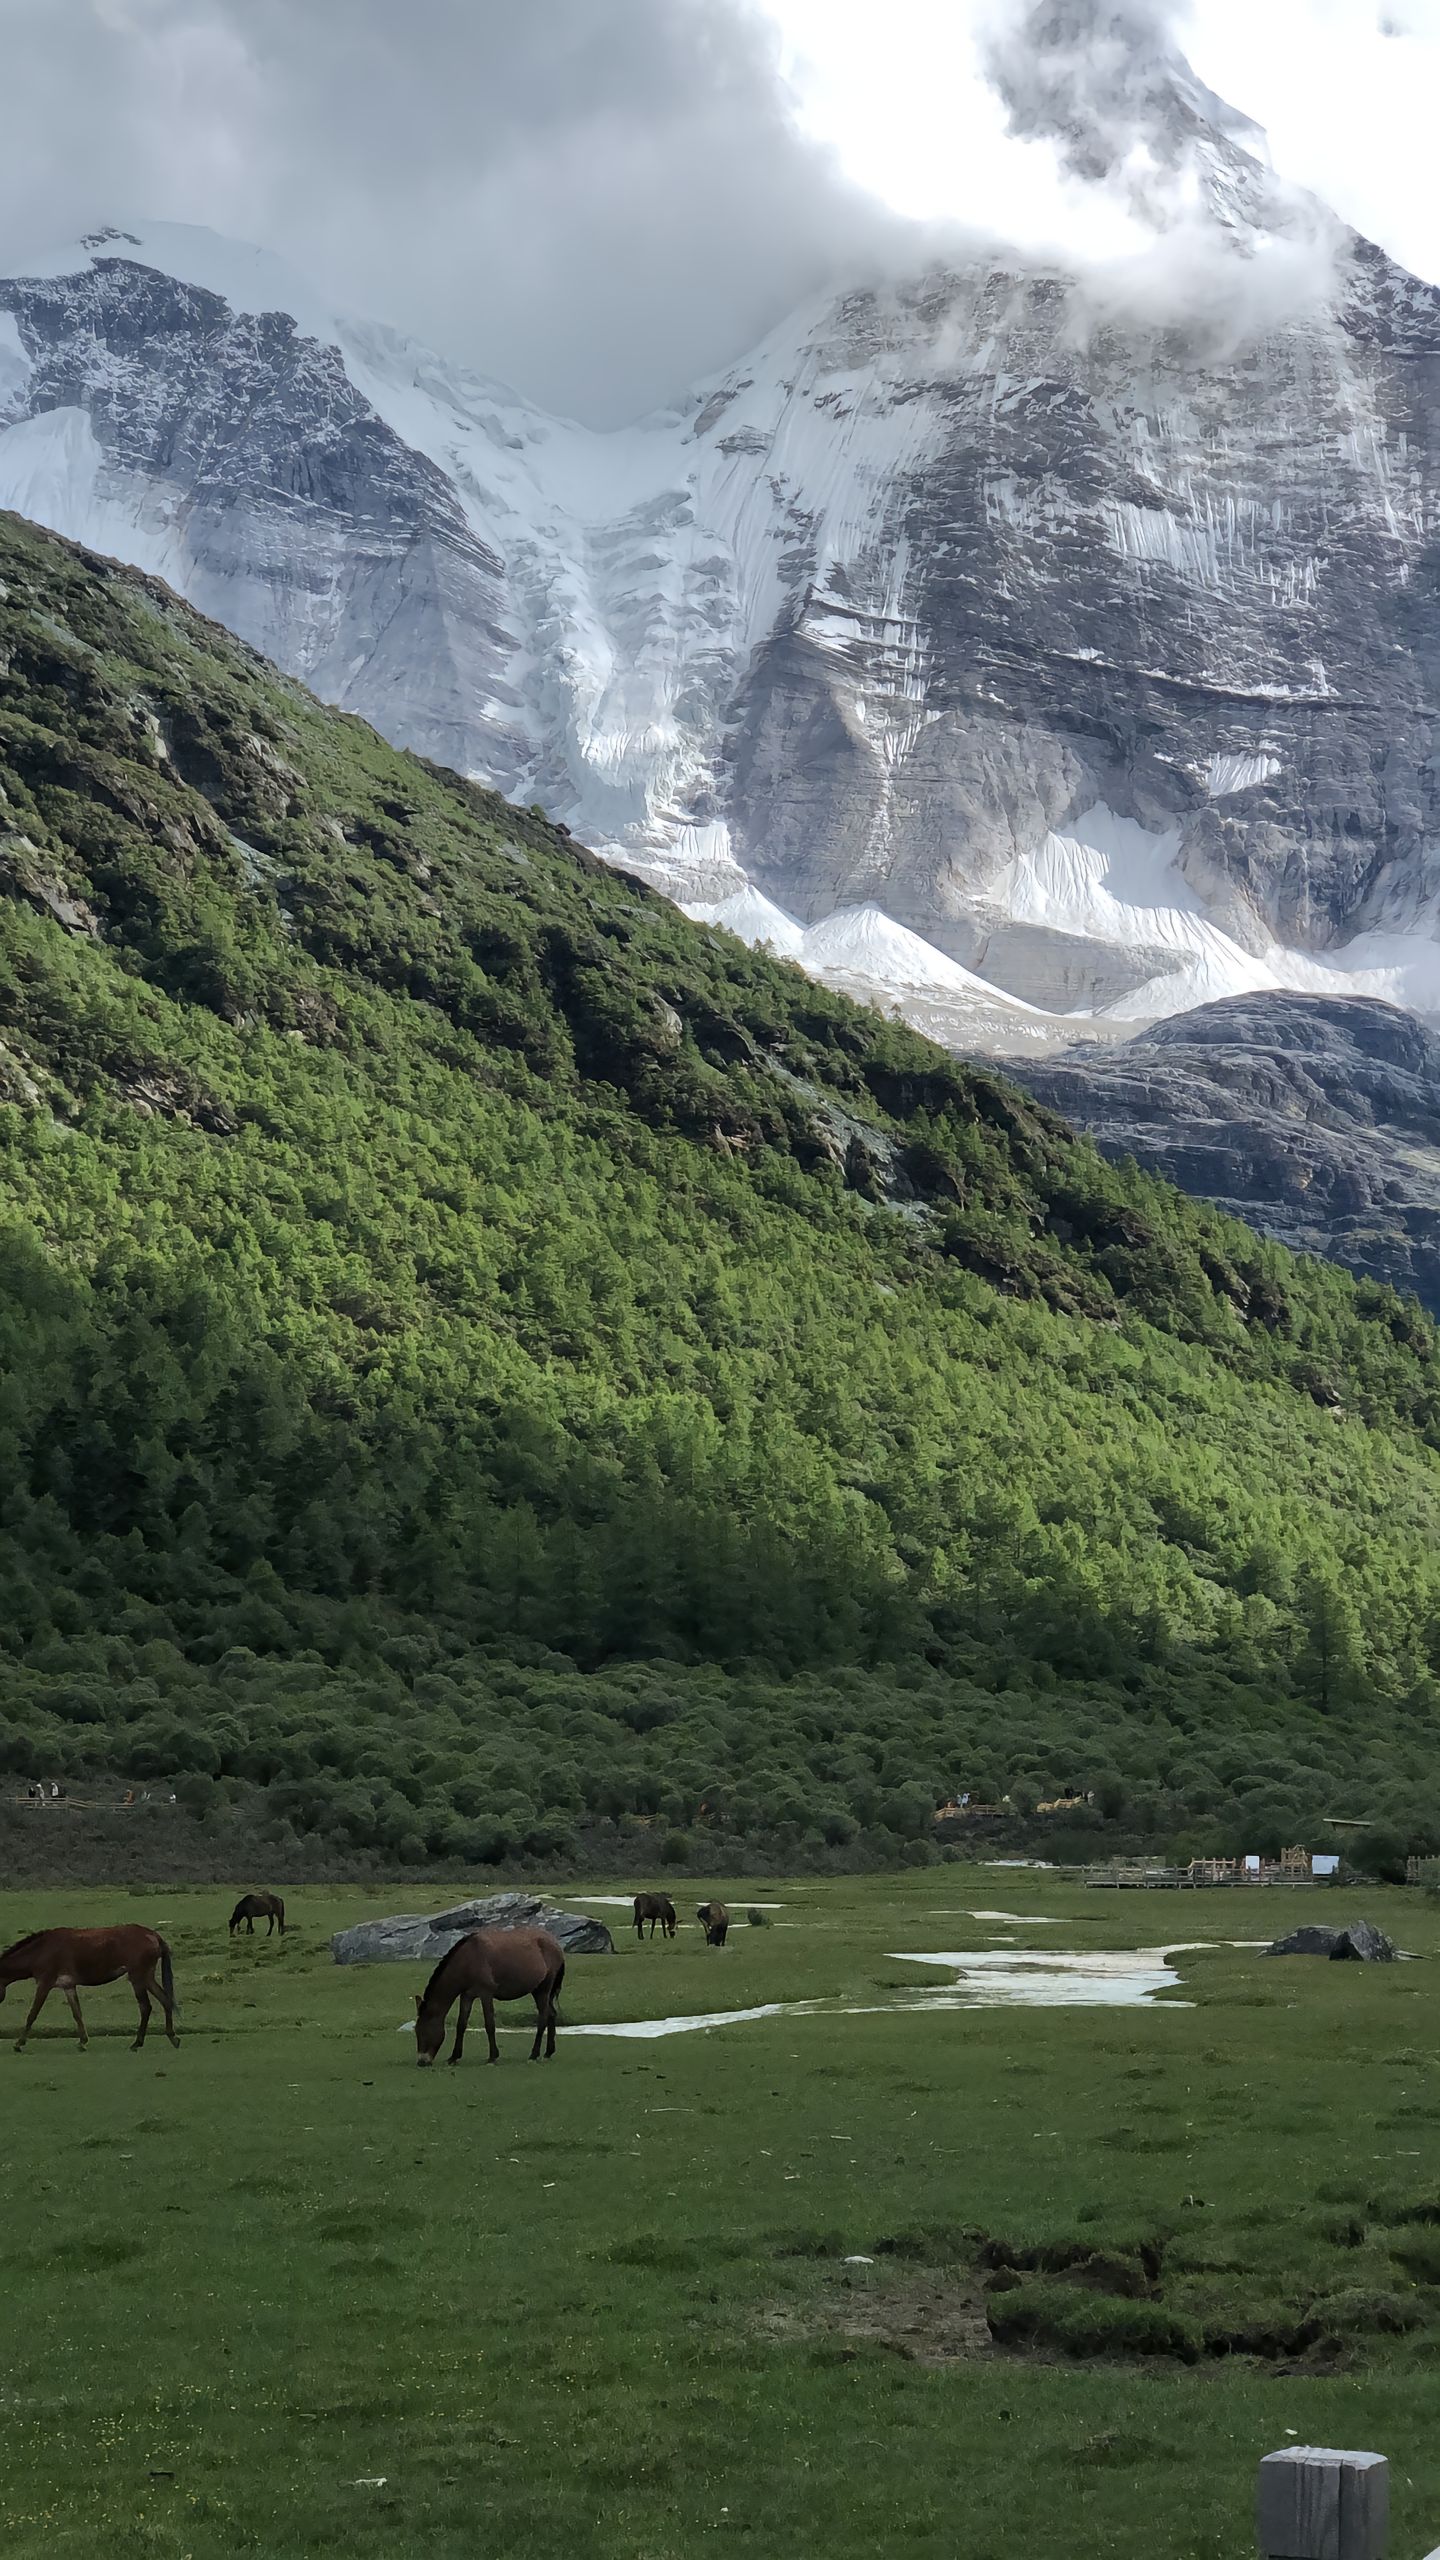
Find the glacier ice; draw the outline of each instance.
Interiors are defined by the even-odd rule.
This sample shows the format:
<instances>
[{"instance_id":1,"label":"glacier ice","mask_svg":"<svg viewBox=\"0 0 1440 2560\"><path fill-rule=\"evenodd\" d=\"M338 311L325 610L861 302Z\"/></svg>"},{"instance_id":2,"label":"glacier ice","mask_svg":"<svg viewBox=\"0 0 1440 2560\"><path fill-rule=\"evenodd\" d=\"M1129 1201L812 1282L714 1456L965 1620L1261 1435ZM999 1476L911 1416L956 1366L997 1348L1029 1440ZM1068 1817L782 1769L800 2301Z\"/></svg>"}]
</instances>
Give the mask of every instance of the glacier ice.
<instances>
[{"instance_id":1,"label":"glacier ice","mask_svg":"<svg viewBox=\"0 0 1440 2560\"><path fill-rule=\"evenodd\" d=\"M681 404L620 431L593 433L381 325L336 312L278 260L189 226L141 225L91 236L0 283L0 502L160 575L324 693L400 739L543 807L695 915L966 1044L1024 1047L1075 1034L1116 1038L1160 1013L1266 987L1365 992L1431 1009L1440 1004L1435 636L1419 603L1440 503L1440 296L1352 240L1329 303L1276 319L1263 343L1221 363L1172 332L1076 325L1066 276L978 255L972 265L817 298Z\"/></svg>"}]
</instances>

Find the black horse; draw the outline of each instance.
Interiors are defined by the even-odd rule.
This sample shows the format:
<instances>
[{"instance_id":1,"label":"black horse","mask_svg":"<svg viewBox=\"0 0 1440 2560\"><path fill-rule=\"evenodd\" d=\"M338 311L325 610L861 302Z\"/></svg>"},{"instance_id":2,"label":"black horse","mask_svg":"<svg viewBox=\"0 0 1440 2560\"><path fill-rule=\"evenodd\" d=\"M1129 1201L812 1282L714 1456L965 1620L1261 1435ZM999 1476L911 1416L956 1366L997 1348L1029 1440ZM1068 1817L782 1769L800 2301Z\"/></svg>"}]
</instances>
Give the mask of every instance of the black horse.
<instances>
[{"instance_id":1,"label":"black horse","mask_svg":"<svg viewBox=\"0 0 1440 2560\"><path fill-rule=\"evenodd\" d=\"M637 1938L644 1938L645 1922L649 1921L649 1935L653 1939L657 1922L665 1938L674 1938L677 1927L677 1916L672 1899L664 1894L645 1892L634 1896L634 1924Z\"/></svg>"},{"instance_id":2,"label":"black horse","mask_svg":"<svg viewBox=\"0 0 1440 2560\"><path fill-rule=\"evenodd\" d=\"M254 1923L257 1918L265 1918L268 1923L266 1935L273 1934L277 1923L281 1934L286 1932L285 1907L282 1898L271 1892L251 1893L242 1896L231 1915L229 1923L229 1935L235 1935L243 1923L248 1934L254 1934Z\"/></svg>"}]
</instances>

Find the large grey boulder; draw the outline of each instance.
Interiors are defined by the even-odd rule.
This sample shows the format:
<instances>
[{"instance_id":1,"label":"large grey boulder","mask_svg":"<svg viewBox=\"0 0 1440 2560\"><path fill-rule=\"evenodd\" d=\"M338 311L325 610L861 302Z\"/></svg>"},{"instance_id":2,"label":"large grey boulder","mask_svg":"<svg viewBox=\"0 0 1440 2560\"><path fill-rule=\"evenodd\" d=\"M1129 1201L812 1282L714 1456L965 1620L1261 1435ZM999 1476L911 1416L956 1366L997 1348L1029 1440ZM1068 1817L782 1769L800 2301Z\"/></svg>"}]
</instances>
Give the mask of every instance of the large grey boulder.
<instances>
[{"instance_id":1,"label":"large grey boulder","mask_svg":"<svg viewBox=\"0 0 1440 2560\"><path fill-rule=\"evenodd\" d=\"M1388 1963L1396 1961L1396 1951L1387 1937L1370 1923L1360 1920L1341 1927L1306 1924L1264 1950L1267 1955L1313 1955L1335 1960L1350 1960L1371 1963Z\"/></svg>"},{"instance_id":2,"label":"large grey boulder","mask_svg":"<svg viewBox=\"0 0 1440 2560\"><path fill-rule=\"evenodd\" d=\"M568 1954L614 1953L613 1939L605 1924L586 1915L562 1911L534 1896L508 1891L459 1904L433 1917L397 1915L358 1924L332 1937L332 1958L339 1964L387 1962L437 1962L461 1937L480 1927L508 1929L539 1926L555 1936Z\"/></svg>"}]
</instances>

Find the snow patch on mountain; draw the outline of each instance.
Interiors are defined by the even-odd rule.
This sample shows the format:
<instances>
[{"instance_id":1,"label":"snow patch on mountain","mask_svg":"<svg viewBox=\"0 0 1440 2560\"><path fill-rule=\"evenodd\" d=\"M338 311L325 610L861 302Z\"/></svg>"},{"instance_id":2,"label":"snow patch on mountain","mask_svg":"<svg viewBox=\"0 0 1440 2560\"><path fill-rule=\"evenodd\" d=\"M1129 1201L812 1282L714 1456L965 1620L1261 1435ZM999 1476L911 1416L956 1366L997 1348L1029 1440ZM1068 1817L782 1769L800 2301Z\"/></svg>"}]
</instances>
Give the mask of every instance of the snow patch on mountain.
<instances>
[{"instance_id":1,"label":"snow patch on mountain","mask_svg":"<svg viewBox=\"0 0 1440 2560\"><path fill-rule=\"evenodd\" d=\"M723 900L714 903L694 902L685 904L684 911L693 921L724 928L752 948L767 948L782 958L803 959L806 936L803 927L751 884Z\"/></svg>"},{"instance_id":2,"label":"snow patch on mountain","mask_svg":"<svg viewBox=\"0 0 1440 2560\"><path fill-rule=\"evenodd\" d=\"M1067 1035L1067 1027L966 969L874 906L839 910L807 930L751 884L723 901L687 903L684 911L695 921L727 929L749 945L794 960L811 976L859 1000L910 1019L950 1045L1019 1050L1048 1046Z\"/></svg>"},{"instance_id":3,"label":"snow patch on mountain","mask_svg":"<svg viewBox=\"0 0 1440 2560\"><path fill-rule=\"evenodd\" d=\"M1008 920L1072 938L1080 951L1111 953L1122 968L1140 957L1152 964L1139 983L1112 1000L1076 1007L1077 1013L1118 1024L1137 1025L1233 996L1282 990L1376 996L1426 1012L1440 1007L1440 949L1434 916L1416 933L1363 935L1322 958L1259 935L1250 949L1216 923L1179 869L1180 830L1150 831L1099 804L1074 820L1071 834L1049 833L1037 849L1019 856L988 893ZM1237 791L1268 777L1274 758L1220 760L1223 787Z\"/></svg>"},{"instance_id":4,"label":"snow patch on mountain","mask_svg":"<svg viewBox=\"0 0 1440 2560\"><path fill-rule=\"evenodd\" d=\"M109 471L87 411L76 406L48 410L0 430L0 505L57 530L99 552L175 582L184 565L184 551L167 519L162 492Z\"/></svg>"},{"instance_id":5,"label":"snow patch on mountain","mask_svg":"<svg viewBox=\"0 0 1440 2560\"><path fill-rule=\"evenodd\" d=\"M1281 759L1267 753L1250 755L1236 754L1213 756L1206 770L1205 787L1212 800L1238 795L1280 775L1283 769Z\"/></svg>"},{"instance_id":6,"label":"snow patch on mountain","mask_svg":"<svg viewBox=\"0 0 1440 2560\"><path fill-rule=\"evenodd\" d=\"M1036 1010L1000 991L885 914L877 905L838 910L806 931L803 941L803 963L816 976L856 978L899 994L914 992L976 997L1011 1006L1023 1014Z\"/></svg>"},{"instance_id":7,"label":"snow patch on mountain","mask_svg":"<svg viewBox=\"0 0 1440 2560\"><path fill-rule=\"evenodd\" d=\"M618 432L595 434L378 324L336 313L276 259L183 225L99 232L0 286L0 502L161 575L297 674L400 739L535 803L704 920L781 950L818 976L966 1043L1119 1035L1155 1015L1229 994L1298 987L1440 1004L1433 880L1436 675L1416 584L1440 509L1440 422L1420 396L1440 366L1440 299L1357 243L1333 301L1291 316L1246 364L1121 319L1077 333L1065 276L992 262L817 300L683 403Z\"/></svg>"},{"instance_id":8,"label":"snow patch on mountain","mask_svg":"<svg viewBox=\"0 0 1440 2560\"><path fill-rule=\"evenodd\" d=\"M0 309L0 421L17 414L22 405L32 369L13 314Z\"/></svg>"}]
</instances>

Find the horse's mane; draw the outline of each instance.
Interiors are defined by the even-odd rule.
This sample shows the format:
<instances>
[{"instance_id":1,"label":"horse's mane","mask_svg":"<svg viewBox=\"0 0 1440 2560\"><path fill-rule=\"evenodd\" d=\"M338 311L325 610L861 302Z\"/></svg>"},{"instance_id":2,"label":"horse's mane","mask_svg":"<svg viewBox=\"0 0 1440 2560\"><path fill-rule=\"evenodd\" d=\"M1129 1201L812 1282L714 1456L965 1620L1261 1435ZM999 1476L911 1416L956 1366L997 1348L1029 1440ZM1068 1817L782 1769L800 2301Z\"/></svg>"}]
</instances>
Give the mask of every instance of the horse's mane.
<instances>
[{"instance_id":1,"label":"horse's mane","mask_svg":"<svg viewBox=\"0 0 1440 2560\"><path fill-rule=\"evenodd\" d=\"M435 1966L425 1988L422 1998L422 2006L429 2001L431 1994L436 1988L442 1975L459 1947L465 1942L462 1936L448 1949Z\"/></svg>"},{"instance_id":2,"label":"horse's mane","mask_svg":"<svg viewBox=\"0 0 1440 2560\"><path fill-rule=\"evenodd\" d=\"M52 1933L47 1930L37 1930L26 1934L6 1948L0 1950L0 1964L7 1962L11 1958L17 1956L32 1948L42 1939Z\"/></svg>"}]
</instances>

